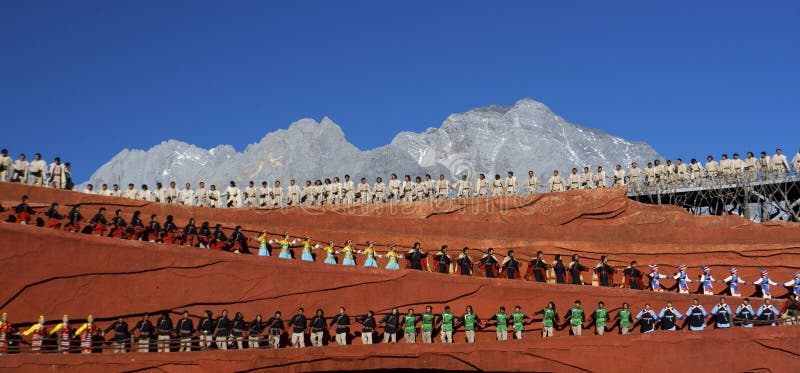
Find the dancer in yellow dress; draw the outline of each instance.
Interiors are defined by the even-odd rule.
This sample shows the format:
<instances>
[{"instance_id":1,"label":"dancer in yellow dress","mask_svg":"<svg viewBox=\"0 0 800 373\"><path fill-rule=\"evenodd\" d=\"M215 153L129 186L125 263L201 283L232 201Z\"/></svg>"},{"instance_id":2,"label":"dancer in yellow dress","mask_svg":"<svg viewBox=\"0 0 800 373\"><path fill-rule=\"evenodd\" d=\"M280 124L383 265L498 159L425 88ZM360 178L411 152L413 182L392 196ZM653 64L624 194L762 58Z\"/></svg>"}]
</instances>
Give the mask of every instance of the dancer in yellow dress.
<instances>
[{"instance_id":1,"label":"dancer in yellow dress","mask_svg":"<svg viewBox=\"0 0 800 373\"><path fill-rule=\"evenodd\" d=\"M269 252L267 243L268 243L267 235L267 231L262 231L262 233L257 237L255 239L259 244L258 256L270 256L270 252Z\"/></svg>"},{"instance_id":2,"label":"dancer in yellow dress","mask_svg":"<svg viewBox=\"0 0 800 373\"><path fill-rule=\"evenodd\" d=\"M289 233L284 233L284 238L277 243L281 246L281 250L278 258L289 259L293 259L290 249L292 245L296 244L297 240L289 240ZM273 243L273 241L271 240L268 242Z\"/></svg>"},{"instance_id":3,"label":"dancer in yellow dress","mask_svg":"<svg viewBox=\"0 0 800 373\"><path fill-rule=\"evenodd\" d=\"M398 261L399 255L396 250L396 245L391 245L390 250L387 254L388 262L385 268L388 269L392 270L396 270L400 268L399 265Z\"/></svg>"},{"instance_id":4,"label":"dancer in yellow dress","mask_svg":"<svg viewBox=\"0 0 800 373\"><path fill-rule=\"evenodd\" d=\"M314 258L311 252L313 248L318 248L321 246L318 244L314 246L311 242L311 236L307 236L302 243L303 246L301 258L304 261L314 261Z\"/></svg>"},{"instance_id":5,"label":"dancer in yellow dress","mask_svg":"<svg viewBox=\"0 0 800 373\"><path fill-rule=\"evenodd\" d=\"M323 263L330 264L337 264L337 262L335 254L336 253L334 241L330 241L328 246L325 247L324 250L326 253L326 258Z\"/></svg>"},{"instance_id":6,"label":"dancer in yellow dress","mask_svg":"<svg viewBox=\"0 0 800 373\"><path fill-rule=\"evenodd\" d=\"M370 241L368 241L368 246L363 252L363 253L366 257L364 264L365 267L373 267L377 268L378 266L376 259L375 260L376 253L374 249L374 242Z\"/></svg>"},{"instance_id":7,"label":"dancer in yellow dress","mask_svg":"<svg viewBox=\"0 0 800 373\"><path fill-rule=\"evenodd\" d=\"M342 251L344 254L343 265L350 266L355 266L356 264L354 255L355 251L352 246L352 242L351 240L347 240L344 247L343 247Z\"/></svg>"}]
</instances>

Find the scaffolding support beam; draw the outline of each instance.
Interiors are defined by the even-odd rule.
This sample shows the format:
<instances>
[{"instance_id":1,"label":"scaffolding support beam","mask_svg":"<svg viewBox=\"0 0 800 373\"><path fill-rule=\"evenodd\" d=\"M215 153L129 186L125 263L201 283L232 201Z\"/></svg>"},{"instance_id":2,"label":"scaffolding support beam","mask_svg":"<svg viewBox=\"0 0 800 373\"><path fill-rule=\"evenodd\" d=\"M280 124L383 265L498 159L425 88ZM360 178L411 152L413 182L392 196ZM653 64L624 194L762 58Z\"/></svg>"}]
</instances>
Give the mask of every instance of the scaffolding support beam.
<instances>
[{"instance_id":1,"label":"scaffolding support beam","mask_svg":"<svg viewBox=\"0 0 800 373\"><path fill-rule=\"evenodd\" d=\"M787 176L779 178L751 181L733 178L723 179L713 182L704 179L702 185L658 185L651 188L639 187L636 192L628 192L627 197L639 202L657 205L664 204L670 204L679 206L694 214L708 215L736 214L753 221L760 221L764 222L774 220L800 221L800 176Z\"/></svg>"}]
</instances>

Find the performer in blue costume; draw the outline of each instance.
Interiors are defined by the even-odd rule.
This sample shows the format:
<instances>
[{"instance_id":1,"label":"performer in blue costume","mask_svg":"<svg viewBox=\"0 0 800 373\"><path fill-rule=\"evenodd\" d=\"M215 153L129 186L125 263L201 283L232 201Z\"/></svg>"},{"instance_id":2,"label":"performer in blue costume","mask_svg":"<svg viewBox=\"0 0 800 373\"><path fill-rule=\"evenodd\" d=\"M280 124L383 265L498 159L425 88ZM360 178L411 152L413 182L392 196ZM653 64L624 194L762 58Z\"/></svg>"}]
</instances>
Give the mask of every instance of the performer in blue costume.
<instances>
[{"instance_id":1,"label":"performer in blue costume","mask_svg":"<svg viewBox=\"0 0 800 373\"><path fill-rule=\"evenodd\" d=\"M686 272L687 265L681 264L677 266L680 271L673 276L677 283L678 292L682 294L689 294L690 292L688 284L693 282L688 276Z\"/></svg>"},{"instance_id":2,"label":"performer in blue costume","mask_svg":"<svg viewBox=\"0 0 800 373\"><path fill-rule=\"evenodd\" d=\"M311 252L314 247L319 248L319 245L314 246L311 242L311 237L309 236L307 237L306 237L302 244L303 246L301 258L301 260L306 261L312 261L313 263L314 259L313 256Z\"/></svg>"},{"instance_id":3,"label":"performer in blue costume","mask_svg":"<svg viewBox=\"0 0 800 373\"><path fill-rule=\"evenodd\" d=\"M400 269L398 261L399 255L396 250L396 245L391 245L390 247L390 251L388 252L386 256L387 256L388 262L385 268L391 270L396 270Z\"/></svg>"},{"instance_id":4,"label":"performer in blue costume","mask_svg":"<svg viewBox=\"0 0 800 373\"><path fill-rule=\"evenodd\" d=\"M739 277L737 273L737 269L733 266L729 266L730 276L722 280L728 285L730 295L736 297L741 297L741 293L740 289L739 284L746 284L747 282L743 280Z\"/></svg>"},{"instance_id":5,"label":"performer in blue costume","mask_svg":"<svg viewBox=\"0 0 800 373\"><path fill-rule=\"evenodd\" d=\"M347 240L344 247L342 251L344 254L343 265L348 266L355 266L356 264L354 254L355 256L355 251L352 246L352 240Z\"/></svg>"},{"instance_id":6,"label":"performer in blue costume","mask_svg":"<svg viewBox=\"0 0 800 373\"><path fill-rule=\"evenodd\" d=\"M325 247L326 257L324 261L325 264L337 264L337 261L335 255L336 251L335 248L334 241L330 241L328 246Z\"/></svg>"},{"instance_id":7,"label":"performer in blue costume","mask_svg":"<svg viewBox=\"0 0 800 373\"><path fill-rule=\"evenodd\" d=\"M364 264L365 267L373 267L377 268L378 266L377 262L375 258L376 253L374 249L374 242L370 241L367 242L368 246L363 252L363 253L366 257Z\"/></svg>"}]
</instances>

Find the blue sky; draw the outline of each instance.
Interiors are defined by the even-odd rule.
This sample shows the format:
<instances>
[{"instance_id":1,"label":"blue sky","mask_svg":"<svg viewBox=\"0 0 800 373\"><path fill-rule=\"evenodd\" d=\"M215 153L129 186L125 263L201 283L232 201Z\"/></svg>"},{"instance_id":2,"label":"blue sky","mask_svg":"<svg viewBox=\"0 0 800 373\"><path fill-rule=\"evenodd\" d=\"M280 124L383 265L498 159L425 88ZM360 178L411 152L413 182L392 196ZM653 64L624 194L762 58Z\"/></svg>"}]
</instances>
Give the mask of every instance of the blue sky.
<instances>
[{"instance_id":1,"label":"blue sky","mask_svg":"<svg viewBox=\"0 0 800 373\"><path fill-rule=\"evenodd\" d=\"M75 179L81 182L122 148L148 148L170 137L209 148L223 142L239 149L300 118L328 116L342 126L349 140L363 150L388 143L397 132L439 126L448 114L491 104L509 105L526 96L543 102L567 120L634 140L647 141L665 157L698 157L725 152L773 151L777 145L793 155L800 146L800 46L800 2L706 1L552 1L235 1L0 1L0 144L13 154L43 152L47 161L58 155L74 164Z\"/></svg>"}]
</instances>

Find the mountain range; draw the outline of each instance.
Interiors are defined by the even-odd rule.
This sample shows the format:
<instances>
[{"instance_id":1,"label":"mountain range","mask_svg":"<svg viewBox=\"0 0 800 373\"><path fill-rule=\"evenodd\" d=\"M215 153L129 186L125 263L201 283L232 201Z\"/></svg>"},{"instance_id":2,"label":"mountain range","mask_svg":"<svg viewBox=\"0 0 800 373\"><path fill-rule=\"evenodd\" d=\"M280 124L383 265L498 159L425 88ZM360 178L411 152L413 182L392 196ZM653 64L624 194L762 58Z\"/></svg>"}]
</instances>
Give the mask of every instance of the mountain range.
<instances>
[{"instance_id":1,"label":"mountain range","mask_svg":"<svg viewBox=\"0 0 800 373\"><path fill-rule=\"evenodd\" d=\"M504 178L506 171L513 171L522 181L532 168L543 182L556 168L565 176L572 167L589 166L593 172L601 165L610 173L616 163L627 169L632 160L641 162L659 158L655 150L645 142L633 142L599 130L572 124L554 113L542 103L526 98L518 101L512 106L488 106L450 115L439 128L430 128L421 133L401 132L388 144L369 150L361 150L349 142L341 128L326 116L319 123L312 119L301 119L287 127L267 134L257 143L249 145L240 153L228 144L205 149L177 140L165 141L147 150L124 149L95 171L88 182L97 185L104 183L123 185L129 183L154 185L156 181L197 184L200 180L223 189L231 179L243 185L252 180L256 182L280 180L285 187L292 177L302 186L307 179L313 180L350 174L356 182L365 176L371 185L379 175L387 182L390 174L421 176L429 172L435 180L442 173L452 181L466 173L472 181L481 172L491 179L496 172Z\"/></svg>"}]
</instances>

